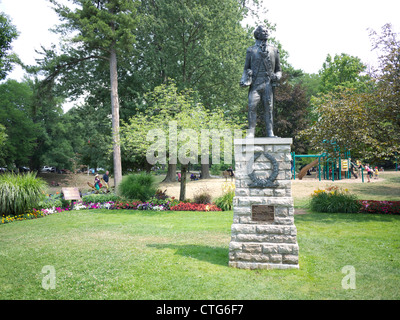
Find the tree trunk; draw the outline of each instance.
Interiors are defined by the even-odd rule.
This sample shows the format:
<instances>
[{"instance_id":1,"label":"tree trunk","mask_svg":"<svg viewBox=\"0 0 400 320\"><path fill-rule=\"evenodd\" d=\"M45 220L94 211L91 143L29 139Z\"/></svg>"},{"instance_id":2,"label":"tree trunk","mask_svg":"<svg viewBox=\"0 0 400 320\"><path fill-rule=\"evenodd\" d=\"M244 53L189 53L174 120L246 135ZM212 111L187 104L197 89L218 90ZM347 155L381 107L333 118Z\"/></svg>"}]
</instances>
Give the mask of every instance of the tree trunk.
<instances>
[{"instance_id":1,"label":"tree trunk","mask_svg":"<svg viewBox=\"0 0 400 320\"><path fill-rule=\"evenodd\" d=\"M184 201L186 196L186 181L187 171L188 165L181 165L181 178L180 191L180 195L179 199L180 201Z\"/></svg>"},{"instance_id":2,"label":"tree trunk","mask_svg":"<svg viewBox=\"0 0 400 320\"><path fill-rule=\"evenodd\" d=\"M110 61L110 69L111 91L111 97L112 119L112 126L113 148L114 177L114 182L115 188L117 188L122 179L122 175L121 154L120 145L119 122L119 109L118 86L117 63L117 59L115 47L115 41L111 48Z\"/></svg>"},{"instance_id":3,"label":"tree trunk","mask_svg":"<svg viewBox=\"0 0 400 320\"><path fill-rule=\"evenodd\" d=\"M202 179L207 179L211 178L210 172L209 169L209 164L201 164L201 167Z\"/></svg>"},{"instance_id":4,"label":"tree trunk","mask_svg":"<svg viewBox=\"0 0 400 320\"><path fill-rule=\"evenodd\" d=\"M146 161L144 166L146 173L150 174L151 172L151 168L152 170L153 165L147 162Z\"/></svg>"},{"instance_id":5,"label":"tree trunk","mask_svg":"<svg viewBox=\"0 0 400 320\"><path fill-rule=\"evenodd\" d=\"M175 182L176 180L176 169L177 165L175 164L168 164L168 167L167 174L163 182Z\"/></svg>"}]
</instances>

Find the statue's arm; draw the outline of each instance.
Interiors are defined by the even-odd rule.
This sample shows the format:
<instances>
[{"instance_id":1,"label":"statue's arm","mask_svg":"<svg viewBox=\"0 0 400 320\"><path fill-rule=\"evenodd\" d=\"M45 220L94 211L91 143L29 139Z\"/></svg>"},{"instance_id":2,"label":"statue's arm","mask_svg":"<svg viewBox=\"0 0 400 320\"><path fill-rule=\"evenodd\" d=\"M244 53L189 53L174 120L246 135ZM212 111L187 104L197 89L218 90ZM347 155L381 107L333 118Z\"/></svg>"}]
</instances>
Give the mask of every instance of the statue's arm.
<instances>
[{"instance_id":1,"label":"statue's arm","mask_svg":"<svg viewBox=\"0 0 400 320\"><path fill-rule=\"evenodd\" d=\"M251 69L251 48L248 48L246 52L246 56L244 70L245 71L249 69Z\"/></svg>"},{"instance_id":2,"label":"statue's arm","mask_svg":"<svg viewBox=\"0 0 400 320\"><path fill-rule=\"evenodd\" d=\"M276 49L275 60L275 68L274 72L276 76L278 82L280 80L282 76L282 72L281 68L280 59L279 51L280 50Z\"/></svg>"},{"instance_id":3,"label":"statue's arm","mask_svg":"<svg viewBox=\"0 0 400 320\"><path fill-rule=\"evenodd\" d=\"M251 52L250 47L248 50L247 48L245 64L242 76L240 82L240 86L245 87L250 85L251 83L252 72L251 67Z\"/></svg>"}]
</instances>

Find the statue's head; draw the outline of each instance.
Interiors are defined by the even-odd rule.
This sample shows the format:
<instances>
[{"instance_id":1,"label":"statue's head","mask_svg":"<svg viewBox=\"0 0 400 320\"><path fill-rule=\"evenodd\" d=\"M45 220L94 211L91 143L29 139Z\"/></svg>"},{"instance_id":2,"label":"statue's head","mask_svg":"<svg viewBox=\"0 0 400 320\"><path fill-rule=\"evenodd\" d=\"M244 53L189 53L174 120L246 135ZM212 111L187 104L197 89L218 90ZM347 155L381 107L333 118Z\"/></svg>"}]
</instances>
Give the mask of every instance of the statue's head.
<instances>
[{"instance_id":1,"label":"statue's head","mask_svg":"<svg viewBox=\"0 0 400 320\"><path fill-rule=\"evenodd\" d=\"M265 26L261 26L261 25L255 29L254 34L255 39L260 40L267 40L269 35L267 28Z\"/></svg>"}]
</instances>

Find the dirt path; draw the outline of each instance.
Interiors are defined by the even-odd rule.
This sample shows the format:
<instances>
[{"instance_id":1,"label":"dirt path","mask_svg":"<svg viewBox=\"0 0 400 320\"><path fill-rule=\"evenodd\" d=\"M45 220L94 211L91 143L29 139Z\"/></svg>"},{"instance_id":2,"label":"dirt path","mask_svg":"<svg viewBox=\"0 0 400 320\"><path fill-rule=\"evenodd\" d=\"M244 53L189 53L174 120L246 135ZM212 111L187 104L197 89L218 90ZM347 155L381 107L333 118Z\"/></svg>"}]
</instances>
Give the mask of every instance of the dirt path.
<instances>
[{"instance_id":1,"label":"dirt path","mask_svg":"<svg viewBox=\"0 0 400 320\"><path fill-rule=\"evenodd\" d=\"M222 186L226 183L225 178L213 178L209 179L203 179L195 181L187 181L186 190L186 198L193 199L194 195L202 192L206 192L211 194L212 198L216 198L222 195L223 191ZM172 197L179 198L180 192L180 182L174 182L172 183L160 183L160 189L165 190L166 188L168 195ZM230 179L228 179L228 183L231 183Z\"/></svg>"},{"instance_id":2,"label":"dirt path","mask_svg":"<svg viewBox=\"0 0 400 320\"><path fill-rule=\"evenodd\" d=\"M363 183L361 178L355 179L356 178L338 180L334 181L330 180L319 180L314 173L312 176L306 176L301 180L298 179L292 180L292 196L298 198L308 197L316 188L325 188L326 186L342 184L361 184ZM188 180L186 190L186 197L192 199L193 195L202 190L208 190L211 194L213 198L215 198L223 194L222 187L225 182L226 182L224 178L215 178L211 179L192 181ZM179 198L180 188L179 182L172 183L161 183L160 187L163 191L167 188L167 194L174 197ZM382 176L377 179L371 179L371 183L383 182ZM364 183L367 183L367 179L364 175ZM229 178L227 182L231 182Z\"/></svg>"},{"instance_id":3,"label":"dirt path","mask_svg":"<svg viewBox=\"0 0 400 320\"><path fill-rule=\"evenodd\" d=\"M94 176L85 174L68 174L46 173L41 173L37 175L46 181L49 185L48 192L53 194L57 192L60 192L62 188L67 187L77 187L84 192L92 189L87 184L89 181L92 185L94 182ZM113 186L113 179L110 179L111 186Z\"/></svg>"},{"instance_id":4,"label":"dirt path","mask_svg":"<svg viewBox=\"0 0 400 320\"><path fill-rule=\"evenodd\" d=\"M94 175L80 174L70 174L40 173L42 174L37 175L47 181L50 187L48 192L51 193L60 192L62 187L77 187L84 191L91 190L87 183L88 182L93 183L94 179ZM309 196L316 188L323 188L328 185L337 184L362 184L362 179L344 179L333 182L329 180L324 180L320 181L314 176L306 176L301 180L297 179L292 181L292 193L293 197L301 198ZM225 178L212 178L193 181L187 180L186 193L186 198L193 199L194 195L200 192L205 191L211 194L213 199L223 194L222 186L226 183ZM180 182L177 181L172 183L160 183L159 187L162 191L167 190L167 194L171 197L179 198L180 190ZM379 179L371 179L371 183L379 182L383 180L381 176ZM110 179L110 185L113 186L113 179ZM364 183L368 183L366 177L364 177ZM52 184L59 184L56 186L52 186ZM159 181L163 178L159 176ZM229 178L227 182L231 182Z\"/></svg>"}]
</instances>

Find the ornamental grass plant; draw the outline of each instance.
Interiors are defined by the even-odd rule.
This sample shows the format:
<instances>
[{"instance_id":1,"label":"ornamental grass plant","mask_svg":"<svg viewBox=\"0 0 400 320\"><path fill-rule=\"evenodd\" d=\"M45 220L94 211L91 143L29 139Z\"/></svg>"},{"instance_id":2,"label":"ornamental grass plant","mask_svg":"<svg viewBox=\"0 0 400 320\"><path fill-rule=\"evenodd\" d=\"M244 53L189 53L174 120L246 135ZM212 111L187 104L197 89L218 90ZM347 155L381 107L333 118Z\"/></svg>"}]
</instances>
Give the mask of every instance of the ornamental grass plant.
<instances>
[{"instance_id":1,"label":"ornamental grass plant","mask_svg":"<svg viewBox=\"0 0 400 320\"><path fill-rule=\"evenodd\" d=\"M144 202L151 198L155 195L157 190L155 182L155 177L149 174L143 173L138 174L133 174L124 176L118 187L118 191L117 194L126 199L133 200L140 200Z\"/></svg>"},{"instance_id":2,"label":"ornamental grass plant","mask_svg":"<svg viewBox=\"0 0 400 320\"><path fill-rule=\"evenodd\" d=\"M235 195L235 185L233 182L229 183L224 183L222 187L223 192L224 192L222 196L219 197L214 200L214 204L218 207L225 211L233 210L233 199Z\"/></svg>"},{"instance_id":3,"label":"ornamental grass plant","mask_svg":"<svg viewBox=\"0 0 400 320\"><path fill-rule=\"evenodd\" d=\"M5 216L10 215L16 215L25 214L26 212L35 208L44 197L44 192L47 186L46 182L40 178L36 177L36 173L32 173L21 174L7 173L0 175L0 213Z\"/></svg>"},{"instance_id":4,"label":"ornamental grass plant","mask_svg":"<svg viewBox=\"0 0 400 320\"><path fill-rule=\"evenodd\" d=\"M233 210L233 199L235 195L235 193L234 191L230 191L226 193L219 197L214 200L214 204L218 207L225 211Z\"/></svg>"},{"instance_id":5,"label":"ornamental grass plant","mask_svg":"<svg viewBox=\"0 0 400 320\"><path fill-rule=\"evenodd\" d=\"M194 203L199 204L207 204L211 203L212 197L210 191L206 188L200 188L202 189L198 190L197 194L194 195L193 199Z\"/></svg>"}]
</instances>

